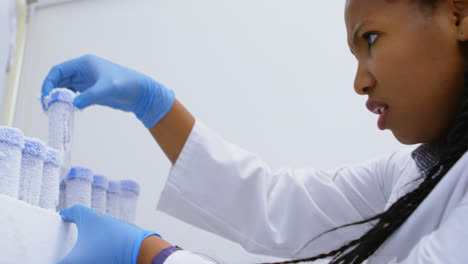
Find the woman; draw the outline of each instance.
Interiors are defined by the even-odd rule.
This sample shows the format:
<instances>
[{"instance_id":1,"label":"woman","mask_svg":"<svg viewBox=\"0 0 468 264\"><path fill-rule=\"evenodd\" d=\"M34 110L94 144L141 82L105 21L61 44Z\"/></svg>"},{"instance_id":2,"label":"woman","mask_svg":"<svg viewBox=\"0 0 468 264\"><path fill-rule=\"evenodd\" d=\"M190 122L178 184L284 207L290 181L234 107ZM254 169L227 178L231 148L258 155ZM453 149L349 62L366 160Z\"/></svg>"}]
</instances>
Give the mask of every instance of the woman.
<instances>
[{"instance_id":1,"label":"woman","mask_svg":"<svg viewBox=\"0 0 468 264\"><path fill-rule=\"evenodd\" d=\"M82 93L73 102L80 110L95 103L134 113L149 130L173 164L168 181L161 197L159 209L188 222L237 242L250 252L298 259L282 263L298 263L332 256L331 263L464 263L468 257L466 248L468 213L468 177L464 172L468 162L464 154L468 146L468 90L466 82L468 26L468 0L347 0L345 10L348 44L359 63L354 85L356 92L369 98L367 105L370 111L379 115L378 128L390 130L402 144L424 143L412 152L401 151L357 165L325 171L311 169L273 171L257 157L225 141L191 115L175 98L173 92L149 77L92 55L85 56L54 66L43 84L42 93L45 97L54 87L65 87ZM79 235L77 244L63 263L214 263L187 250L179 250L160 238L157 234L97 213L80 205L61 211L63 219L77 224Z\"/></svg>"}]
</instances>

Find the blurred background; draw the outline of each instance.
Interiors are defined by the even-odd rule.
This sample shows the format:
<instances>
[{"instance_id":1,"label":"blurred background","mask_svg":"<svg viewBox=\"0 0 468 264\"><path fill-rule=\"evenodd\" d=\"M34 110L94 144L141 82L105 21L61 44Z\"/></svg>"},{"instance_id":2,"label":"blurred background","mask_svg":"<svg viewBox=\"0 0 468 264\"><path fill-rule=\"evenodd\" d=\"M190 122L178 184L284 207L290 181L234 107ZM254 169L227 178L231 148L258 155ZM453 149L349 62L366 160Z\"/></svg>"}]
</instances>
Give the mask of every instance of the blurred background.
<instances>
[{"instance_id":1,"label":"blurred background","mask_svg":"<svg viewBox=\"0 0 468 264\"><path fill-rule=\"evenodd\" d=\"M297 0L241 0L231 1L209 0L118 0L34 1L28 0L29 12L26 16L27 22L21 71L18 75L16 103L13 107L12 125L23 130L26 136L37 137L47 142L48 123L39 100L42 82L53 65L86 54L95 54L149 75L174 91L177 97L193 115L231 142L259 155L275 169L284 168L312 167L326 169L345 164L353 164L406 147L396 141L390 131L380 131L377 127L377 115L371 113L364 107L368 96L359 96L354 92L353 85L357 64L347 45L344 17L345 0L323 1ZM137 211L136 225L159 232L168 241L183 248L203 253L225 263L252 263L271 260L276 258L249 254L239 245L194 227L156 210L160 194L165 184L171 164L144 126L131 114L98 106L92 106L75 114L75 124L72 165L89 167L95 172L114 179L134 179L141 184L142 190ZM0 59L6 62L11 44L3 40ZM11 99L6 98L3 107L9 107ZM7 75L1 75L0 83L5 84ZM22 48L20 43L15 43L15 48Z\"/></svg>"}]
</instances>

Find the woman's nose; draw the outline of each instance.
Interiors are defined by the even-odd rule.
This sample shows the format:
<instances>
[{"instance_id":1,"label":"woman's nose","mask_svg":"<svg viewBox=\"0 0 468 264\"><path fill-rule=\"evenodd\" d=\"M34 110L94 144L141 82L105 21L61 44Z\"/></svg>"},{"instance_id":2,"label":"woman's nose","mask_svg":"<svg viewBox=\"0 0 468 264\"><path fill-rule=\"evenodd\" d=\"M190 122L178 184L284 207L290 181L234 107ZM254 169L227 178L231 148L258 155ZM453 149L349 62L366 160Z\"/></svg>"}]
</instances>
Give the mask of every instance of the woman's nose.
<instances>
[{"instance_id":1,"label":"woman's nose","mask_svg":"<svg viewBox=\"0 0 468 264\"><path fill-rule=\"evenodd\" d=\"M375 85L375 79L372 75L365 67L359 66L358 67L354 82L354 88L357 94L361 95L365 95L369 93L369 90L373 88Z\"/></svg>"}]
</instances>

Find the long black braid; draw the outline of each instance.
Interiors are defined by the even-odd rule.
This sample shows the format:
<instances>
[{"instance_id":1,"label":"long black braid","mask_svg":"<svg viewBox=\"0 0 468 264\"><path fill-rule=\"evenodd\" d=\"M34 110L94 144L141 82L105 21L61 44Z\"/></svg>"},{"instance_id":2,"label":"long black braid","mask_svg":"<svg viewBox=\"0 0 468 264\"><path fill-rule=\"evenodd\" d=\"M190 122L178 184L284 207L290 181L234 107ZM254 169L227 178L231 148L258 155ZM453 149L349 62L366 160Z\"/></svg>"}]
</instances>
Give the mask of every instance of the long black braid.
<instances>
[{"instance_id":1,"label":"long black braid","mask_svg":"<svg viewBox=\"0 0 468 264\"><path fill-rule=\"evenodd\" d=\"M386 240L396 230L402 225L434 188L444 176L468 149L468 64L466 67L464 88L459 109L452 128L446 137L440 139L439 150L440 158L437 164L428 173L424 180L417 188L403 196L384 212L368 219L338 227L325 232L324 234L344 227L361 224L376 220L377 222L368 232L358 239L351 241L339 248L328 253L321 254L314 257L274 263L270 264L279 264L308 262L328 257L333 257L329 264L356 264L361 263L370 257ZM422 3L434 6L438 0L421 0Z\"/></svg>"}]
</instances>

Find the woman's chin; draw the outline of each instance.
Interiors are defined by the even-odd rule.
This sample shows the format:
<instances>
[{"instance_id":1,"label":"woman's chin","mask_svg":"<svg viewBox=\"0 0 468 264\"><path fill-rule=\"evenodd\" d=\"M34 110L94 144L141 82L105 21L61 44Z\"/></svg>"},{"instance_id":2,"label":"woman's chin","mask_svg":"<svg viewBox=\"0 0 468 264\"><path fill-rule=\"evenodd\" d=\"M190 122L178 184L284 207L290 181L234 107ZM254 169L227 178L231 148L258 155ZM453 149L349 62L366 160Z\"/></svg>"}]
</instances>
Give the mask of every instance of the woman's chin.
<instances>
[{"instance_id":1,"label":"woman's chin","mask_svg":"<svg viewBox=\"0 0 468 264\"><path fill-rule=\"evenodd\" d=\"M404 132L393 129L391 129L392 132L395 138L402 144L407 145L411 145L423 143L429 143L434 141L438 139L439 137L438 135L434 136L433 134L427 133L418 133L413 129Z\"/></svg>"},{"instance_id":2,"label":"woman's chin","mask_svg":"<svg viewBox=\"0 0 468 264\"><path fill-rule=\"evenodd\" d=\"M393 130L391 130L395 138L402 144L407 145L411 145L421 143L423 143L422 139L414 135L403 133Z\"/></svg>"}]
</instances>

